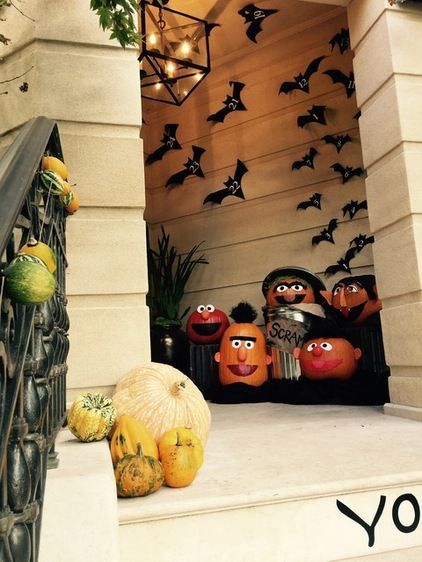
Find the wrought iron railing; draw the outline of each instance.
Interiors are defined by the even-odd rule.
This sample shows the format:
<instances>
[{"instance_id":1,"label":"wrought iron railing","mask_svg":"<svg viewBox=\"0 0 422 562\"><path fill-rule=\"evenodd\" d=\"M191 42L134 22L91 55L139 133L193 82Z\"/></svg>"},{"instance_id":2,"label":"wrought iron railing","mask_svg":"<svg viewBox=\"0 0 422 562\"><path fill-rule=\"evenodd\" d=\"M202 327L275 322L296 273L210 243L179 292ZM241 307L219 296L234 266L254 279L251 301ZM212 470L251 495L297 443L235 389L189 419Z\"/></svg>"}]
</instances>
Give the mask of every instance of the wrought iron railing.
<instances>
[{"instance_id":1,"label":"wrought iron railing","mask_svg":"<svg viewBox=\"0 0 422 562\"><path fill-rule=\"evenodd\" d=\"M5 292L5 277L0 274L0 296L1 306L0 331L0 562L34 562L38 560L39 542L47 465L55 462L54 442L58 431L63 424L66 407L66 361L69 345L67 333L69 325L66 309L65 276L66 261L65 244L66 213L58 197L52 196L40 186L39 172L43 154L47 152L62 159L59 135L56 123L42 116L28 122L0 160L0 268L2 272L31 236L49 245L57 256L57 292L46 302L39 305L24 305L13 302Z\"/></svg>"}]
</instances>

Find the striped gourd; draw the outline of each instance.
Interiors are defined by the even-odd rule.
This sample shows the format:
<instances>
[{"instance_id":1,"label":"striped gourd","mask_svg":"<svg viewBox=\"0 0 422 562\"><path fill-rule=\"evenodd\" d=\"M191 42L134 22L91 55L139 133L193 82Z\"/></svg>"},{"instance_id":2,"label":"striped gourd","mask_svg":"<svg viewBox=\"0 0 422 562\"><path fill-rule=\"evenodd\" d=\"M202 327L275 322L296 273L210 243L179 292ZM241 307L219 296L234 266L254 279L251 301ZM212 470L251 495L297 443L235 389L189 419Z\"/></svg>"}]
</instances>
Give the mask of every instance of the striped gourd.
<instances>
[{"instance_id":1,"label":"striped gourd","mask_svg":"<svg viewBox=\"0 0 422 562\"><path fill-rule=\"evenodd\" d=\"M66 192L66 187L63 180L57 173L52 170L46 170L39 173L41 181L45 189L55 195L62 195L65 190Z\"/></svg>"},{"instance_id":2,"label":"striped gourd","mask_svg":"<svg viewBox=\"0 0 422 562\"><path fill-rule=\"evenodd\" d=\"M41 304L49 299L54 294L56 287L56 282L55 278L48 270L42 260L35 256L24 254L20 254L10 263L4 271L5 281L5 288L7 296L16 302L27 305Z\"/></svg>"},{"instance_id":3,"label":"striped gourd","mask_svg":"<svg viewBox=\"0 0 422 562\"><path fill-rule=\"evenodd\" d=\"M87 392L78 396L69 410L67 418L68 427L75 437L83 442L98 441L104 438L108 434L114 423L116 418L116 409L111 399L99 393L93 393Z\"/></svg>"}]
</instances>

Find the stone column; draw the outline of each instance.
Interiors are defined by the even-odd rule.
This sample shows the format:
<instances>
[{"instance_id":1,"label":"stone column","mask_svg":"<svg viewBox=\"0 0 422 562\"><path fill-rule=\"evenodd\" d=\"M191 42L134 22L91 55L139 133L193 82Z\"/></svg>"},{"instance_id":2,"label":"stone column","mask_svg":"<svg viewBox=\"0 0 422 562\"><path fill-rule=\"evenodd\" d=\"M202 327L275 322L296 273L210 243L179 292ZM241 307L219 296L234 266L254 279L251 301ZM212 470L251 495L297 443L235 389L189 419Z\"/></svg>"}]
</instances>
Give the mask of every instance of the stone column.
<instances>
[{"instance_id":1,"label":"stone column","mask_svg":"<svg viewBox=\"0 0 422 562\"><path fill-rule=\"evenodd\" d=\"M385 406L386 413L422 420L422 4L412 2L393 7L385 0L352 0L348 7L349 22L352 44L356 55L354 61L358 105L361 109L360 128L364 162L367 172L366 184L370 225L375 237L374 251L375 271L379 293L383 303L382 324L387 361L391 368L390 387L391 403Z\"/></svg>"},{"instance_id":2,"label":"stone column","mask_svg":"<svg viewBox=\"0 0 422 562\"><path fill-rule=\"evenodd\" d=\"M0 52L6 58L0 68L2 79L17 76L30 69L22 78L7 85L8 95L0 96L0 118L1 146L8 144L21 124L36 115L44 115L58 122L65 161L69 170L69 181L76 184L75 188L81 200L81 209L68 219L67 252L69 264L67 278L68 308L71 322L68 385L68 400L72 400L78 392L88 388L109 393L120 376L141 362L149 359L149 316L145 301L147 285L145 226L143 219L144 202L143 151L140 138L141 108L137 54L135 49L123 49L100 30L97 16L89 8L89 0L69 0L58 2L47 0L32 0L18 5L34 22L11 7L4 10L7 21L1 24L0 32L11 38L10 44ZM18 85L28 81L28 92L21 92Z\"/></svg>"}]
</instances>

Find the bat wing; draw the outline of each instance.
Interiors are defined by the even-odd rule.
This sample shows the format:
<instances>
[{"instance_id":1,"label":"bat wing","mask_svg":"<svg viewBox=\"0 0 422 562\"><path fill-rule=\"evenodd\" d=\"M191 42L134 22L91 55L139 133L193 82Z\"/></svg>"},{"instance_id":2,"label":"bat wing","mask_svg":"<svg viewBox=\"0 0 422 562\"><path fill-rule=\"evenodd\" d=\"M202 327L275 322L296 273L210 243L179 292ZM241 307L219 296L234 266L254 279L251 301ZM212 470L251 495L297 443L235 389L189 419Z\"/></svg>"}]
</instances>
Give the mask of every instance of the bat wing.
<instances>
[{"instance_id":1,"label":"bat wing","mask_svg":"<svg viewBox=\"0 0 422 562\"><path fill-rule=\"evenodd\" d=\"M356 256L357 250L354 246L346 251L346 253L343 259L346 265L349 266L350 261Z\"/></svg>"},{"instance_id":2,"label":"bat wing","mask_svg":"<svg viewBox=\"0 0 422 562\"><path fill-rule=\"evenodd\" d=\"M335 163L329 167L334 170L334 171L339 173L343 176L346 170L345 169L340 163Z\"/></svg>"},{"instance_id":3,"label":"bat wing","mask_svg":"<svg viewBox=\"0 0 422 562\"><path fill-rule=\"evenodd\" d=\"M340 271L343 271L343 268L337 263L338 264L331 265L327 267L324 273L326 276L330 276L335 274Z\"/></svg>"},{"instance_id":4,"label":"bat wing","mask_svg":"<svg viewBox=\"0 0 422 562\"><path fill-rule=\"evenodd\" d=\"M316 121L312 115L302 115L297 118L297 125L301 128L302 128L309 123Z\"/></svg>"},{"instance_id":5,"label":"bat wing","mask_svg":"<svg viewBox=\"0 0 422 562\"><path fill-rule=\"evenodd\" d=\"M296 89L300 90L301 89L298 83L294 81L287 81L282 83L279 90L279 94L283 93L287 94Z\"/></svg>"},{"instance_id":6,"label":"bat wing","mask_svg":"<svg viewBox=\"0 0 422 562\"><path fill-rule=\"evenodd\" d=\"M199 164L202 154L207 150L203 148L198 146L192 145L193 155L193 160L197 161Z\"/></svg>"},{"instance_id":7,"label":"bat wing","mask_svg":"<svg viewBox=\"0 0 422 562\"><path fill-rule=\"evenodd\" d=\"M307 156L311 162L312 166L312 168L314 167L313 165L315 156L319 153L318 152L314 147L311 147L309 151Z\"/></svg>"},{"instance_id":8,"label":"bat wing","mask_svg":"<svg viewBox=\"0 0 422 562\"><path fill-rule=\"evenodd\" d=\"M170 150L169 146L163 145L158 148L148 156L145 162L146 165L150 165L155 162L161 160L166 152Z\"/></svg>"},{"instance_id":9,"label":"bat wing","mask_svg":"<svg viewBox=\"0 0 422 562\"><path fill-rule=\"evenodd\" d=\"M353 209L356 209L356 206L352 202L347 204L342 208L343 214L343 218L348 212L351 220L353 217L355 213L356 215L356 210L353 213Z\"/></svg>"},{"instance_id":10,"label":"bat wing","mask_svg":"<svg viewBox=\"0 0 422 562\"><path fill-rule=\"evenodd\" d=\"M332 232L336 229L338 225L337 222L337 218L332 218L334 219L331 219L327 228L329 233L332 234Z\"/></svg>"},{"instance_id":11,"label":"bat wing","mask_svg":"<svg viewBox=\"0 0 422 562\"><path fill-rule=\"evenodd\" d=\"M231 195L243 199L245 199L242 189L240 187L234 194L227 188L223 188L223 189L213 192L207 195L203 202L203 204L210 202L221 204L223 200L227 197Z\"/></svg>"},{"instance_id":12,"label":"bat wing","mask_svg":"<svg viewBox=\"0 0 422 562\"><path fill-rule=\"evenodd\" d=\"M296 209L305 209L305 210L311 206L314 206L313 202L309 200L301 202L297 205Z\"/></svg>"},{"instance_id":13,"label":"bat wing","mask_svg":"<svg viewBox=\"0 0 422 562\"><path fill-rule=\"evenodd\" d=\"M332 50L333 50L336 45L339 45L340 47L341 39L341 34L338 32L333 36L329 42L330 46L331 44Z\"/></svg>"},{"instance_id":14,"label":"bat wing","mask_svg":"<svg viewBox=\"0 0 422 562\"><path fill-rule=\"evenodd\" d=\"M297 169L299 170L300 169L304 166L306 166L306 165L305 161L301 160L294 161L291 167L292 170Z\"/></svg>"},{"instance_id":15,"label":"bat wing","mask_svg":"<svg viewBox=\"0 0 422 562\"><path fill-rule=\"evenodd\" d=\"M335 136L331 135L325 135L321 140L325 141L326 144L332 144L336 146L337 143L336 138Z\"/></svg>"},{"instance_id":16,"label":"bat wing","mask_svg":"<svg viewBox=\"0 0 422 562\"><path fill-rule=\"evenodd\" d=\"M304 78L308 81L313 74L318 71L319 66L321 62L324 58L327 58L325 56L321 56L311 61L304 73Z\"/></svg>"},{"instance_id":17,"label":"bat wing","mask_svg":"<svg viewBox=\"0 0 422 562\"><path fill-rule=\"evenodd\" d=\"M224 121L226 117L231 111L228 107L224 107L215 113L210 115L207 119L207 121L222 122L220 123L224 122Z\"/></svg>"},{"instance_id":18,"label":"bat wing","mask_svg":"<svg viewBox=\"0 0 422 562\"><path fill-rule=\"evenodd\" d=\"M358 210L365 209L369 208L367 206L367 200L362 200L362 201L358 203L356 209Z\"/></svg>"},{"instance_id":19,"label":"bat wing","mask_svg":"<svg viewBox=\"0 0 422 562\"><path fill-rule=\"evenodd\" d=\"M167 181L166 183L166 187L168 187L176 185L181 185L189 175L191 175L189 170L185 169L172 175Z\"/></svg>"},{"instance_id":20,"label":"bat wing","mask_svg":"<svg viewBox=\"0 0 422 562\"><path fill-rule=\"evenodd\" d=\"M312 239L312 245L317 245L321 242L325 240L326 240L324 236L320 234L319 235L313 236Z\"/></svg>"},{"instance_id":21,"label":"bat wing","mask_svg":"<svg viewBox=\"0 0 422 562\"><path fill-rule=\"evenodd\" d=\"M357 175L355 176L359 176L363 174L363 169L360 167L353 169L350 174L352 176Z\"/></svg>"},{"instance_id":22,"label":"bat wing","mask_svg":"<svg viewBox=\"0 0 422 562\"><path fill-rule=\"evenodd\" d=\"M344 86L347 87L347 86L349 82L349 77L348 77L341 71L337 69L333 69L325 71L322 73L328 75L332 79L333 83L340 83Z\"/></svg>"},{"instance_id":23,"label":"bat wing","mask_svg":"<svg viewBox=\"0 0 422 562\"><path fill-rule=\"evenodd\" d=\"M260 20L255 20L250 23L250 24L247 29L246 34L249 39L255 43L257 43L256 38L257 35L262 31L261 22Z\"/></svg>"},{"instance_id":24,"label":"bat wing","mask_svg":"<svg viewBox=\"0 0 422 562\"><path fill-rule=\"evenodd\" d=\"M238 160L237 159L237 164L235 172L234 179L236 181L240 184L245 173L248 172L248 168L246 166L242 161Z\"/></svg>"}]
</instances>

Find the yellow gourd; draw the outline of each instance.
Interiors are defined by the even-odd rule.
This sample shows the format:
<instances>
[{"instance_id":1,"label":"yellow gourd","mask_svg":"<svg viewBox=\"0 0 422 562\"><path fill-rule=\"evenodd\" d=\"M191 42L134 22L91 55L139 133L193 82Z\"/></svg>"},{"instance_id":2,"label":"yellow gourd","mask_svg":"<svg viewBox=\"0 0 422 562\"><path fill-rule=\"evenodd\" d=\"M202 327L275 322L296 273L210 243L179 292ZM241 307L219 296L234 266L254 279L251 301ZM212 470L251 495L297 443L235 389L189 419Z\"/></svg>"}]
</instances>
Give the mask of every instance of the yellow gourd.
<instances>
[{"instance_id":1,"label":"yellow gourd","mask_svg":"<svg viewBox=\"0 0 422 562\"><path fill-rule=\"evenodd\" d=\"M51 170L55 172L64 180L66 180L68 176L68 172L67 167L61 160L53 156L44 156L42 159L42 170Z\"/></svg>"},{"instance_id":2,"label":"yellow gourd","mask_svg":"<svg viewBox=\"0 0 422 562\"><path fill-rule=\"evenodd\" d=\"M19 249L19 253L33 255L39 258L46 266L50 273L55 273L57 266L56 261L56 257L52 249L46 244L42 242L37 241L34 237L30 237L27 243Z\"/></svg>"},{"instance_id":3,"label":"yellow gourd","mask_svg":"<svg viewBox=\"0 0 422 562\"><path fill-rule=\"evenodd\" d=\"M151 456L157 459L159 458L157 445L152 435L147 428L132 416L123 414L118 420L111 438L110 444L110 448L113 464L115 464L127 454L136 454L138 445L140 442L143 451L146 456Z\"/></svg>"},{"instance_id":4,"label":"yellow gourd","mask_svg":"<svg viewBox=\"0 0 422 562\"><path fill-rule=\"evenodd\" d=\"M168 487L184 487L190 485L193 481L199 468L194 446L190 443L183 443L180 437L180 432L176 433L176 443L165 448L161 457L161 461L164 471L165 482Z\"/></svg>"},{"instance_id":5,"label":"yellow gourd","mask_svg":"<svg viewBox=\"0 0 422 562\"><path fill-rule=\"evenodd\" d=\"M175 445L179 435L179 441L184 445L193 445L194 458L195 457L198 469L203 465L203 447L201 442L197 436L193 433L191 429L184 427L179 427L167 431L160 439L158 445L159 459L166 455L167 449Z\"/></svg>"},{"instance_id":6,"label":"yellow gourd","mask_svg":"<svg viewBox=\"0 0 422 562\"><path fill-rule=\"evenodd\" d=\"M67 417L67 422L69 430L82 442L98 441L102 439L106 436L113 425L116 417L116 409L110 398L106 397L99 393L94 393L86 392L77 397L70 408Z\"/></svg>"},{"instance_id":7,"label":"yellow gourd","mask_svg":"<svg viewBox=\"0 0 422 562\"><path fill-rule=\"evenodd\" d=\"M137 454L128 454L118 461L114 471L118 497L138 497L148 495L158 490L162 485L164 481L164 472L160 461L153 457L143 455L141 446L139 443L137 449Z\"/></svg>"}]
</instances>

